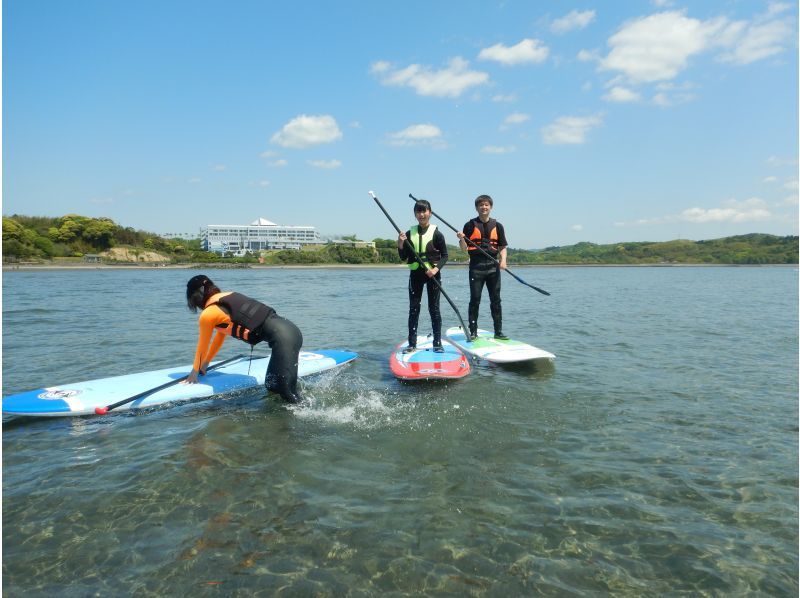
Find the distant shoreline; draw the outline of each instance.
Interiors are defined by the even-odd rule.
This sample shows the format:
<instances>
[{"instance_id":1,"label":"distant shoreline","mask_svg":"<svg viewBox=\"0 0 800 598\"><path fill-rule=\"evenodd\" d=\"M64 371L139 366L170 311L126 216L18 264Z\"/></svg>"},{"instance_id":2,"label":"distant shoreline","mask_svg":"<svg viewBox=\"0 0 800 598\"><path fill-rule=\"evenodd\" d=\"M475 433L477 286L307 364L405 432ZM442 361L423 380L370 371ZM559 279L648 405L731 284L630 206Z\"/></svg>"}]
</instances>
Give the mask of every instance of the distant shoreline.
<instances>
[{"instance_id":1,"label":"distant shoreline","mask_svg":"<svg viewBox=\"0 0 800 598\"><path fill-rule=\"evenodd\" d=\"M149 264L124 265L80 263L81 264L3 264L2 268L3 272L24 271L77 271L100 270L196 270L200 269L217 270L254 270L277 269L303 270L324 269L366 269L406 269L406 264L304 264L270 265L257 264L240 266L234 265L219 265L199 263L175 265ZM613 268L617 267L634 268L664 268L687 267L693 268L722 267L789 267L798 268L798 264L722 264L660 263L658 264L517 264L510 266L512 271L517 268L556 268L560 267L573 268L587 267L592 268ZM467 263L447 264L447 267L466 267Z\"/></svg>"}]
</instances>

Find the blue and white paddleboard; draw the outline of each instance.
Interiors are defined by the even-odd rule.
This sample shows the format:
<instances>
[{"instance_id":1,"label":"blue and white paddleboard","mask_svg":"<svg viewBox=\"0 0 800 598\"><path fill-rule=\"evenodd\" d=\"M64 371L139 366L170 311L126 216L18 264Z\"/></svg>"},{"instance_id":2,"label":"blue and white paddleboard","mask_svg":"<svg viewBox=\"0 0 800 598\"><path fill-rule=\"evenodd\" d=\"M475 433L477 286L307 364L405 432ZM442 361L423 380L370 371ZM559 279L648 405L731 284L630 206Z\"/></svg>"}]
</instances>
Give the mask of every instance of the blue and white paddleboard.
<instances>
[{"instance_id":1,"label":"blue and white paddleboard","mask_svg":"<svg viewBox=\"0 0 800 598\"><path fill-rule=\"evenodd\" d=\"M106 406L169 382L185 377L191 370L191 364L180 367L112 377L39 389L8 396L2 399L2 413L7 415L44 416L48 417L71 416L95 414L95 408ZM243 357L200 376L197 384L176 384L132 402L120 406L111 412L155 406L165 403L201 399L228 392L256 387L263 385L270 357ZM318 373L349 363L357 357L357 353L337 350L321 350L312 352L302 351L299 357L299 377L307 376Z\"/></svg>"},{"instance_id":2,"label":"blue and white paddleboard","mask_svg":"<svg viewBox=\"0 0 800 598\"><path fill-rule=\"evenodd\" d=\"M460 327L451 327L446 332L446 337L463 351L468 354L496 364L502 364L541 359L551 360L555 359L555 355L549 352L523 342L511 339L503 340L495 339L493 333L478 328L477 340L467 341L464 332Z\"/></svg>"}]
</instances>

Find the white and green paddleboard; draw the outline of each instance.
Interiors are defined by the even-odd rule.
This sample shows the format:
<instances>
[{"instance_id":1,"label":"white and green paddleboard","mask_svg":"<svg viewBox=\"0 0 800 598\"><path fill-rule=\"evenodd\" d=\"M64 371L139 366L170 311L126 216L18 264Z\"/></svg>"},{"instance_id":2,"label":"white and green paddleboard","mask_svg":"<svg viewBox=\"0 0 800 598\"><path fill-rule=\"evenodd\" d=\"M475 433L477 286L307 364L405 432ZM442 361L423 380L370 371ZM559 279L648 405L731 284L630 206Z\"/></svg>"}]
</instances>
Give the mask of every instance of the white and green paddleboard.
<instances>
[{"instance_id":1,"label":"white and green paddleboard","mask_svg":"<svg viewBox=\"0 0 800 598\"><path fill-rule=\"evenodd\" d=\"M468 355L474 356L496 364L504 364L543 359L550 360L555 359L555 355L549 352L523 342L511 339L505 340L495 339L493 333L479 329L477 338L473 341L468 341L461 327L451 327L446 332L446 337Z\"/></svg>"}]
</instances>

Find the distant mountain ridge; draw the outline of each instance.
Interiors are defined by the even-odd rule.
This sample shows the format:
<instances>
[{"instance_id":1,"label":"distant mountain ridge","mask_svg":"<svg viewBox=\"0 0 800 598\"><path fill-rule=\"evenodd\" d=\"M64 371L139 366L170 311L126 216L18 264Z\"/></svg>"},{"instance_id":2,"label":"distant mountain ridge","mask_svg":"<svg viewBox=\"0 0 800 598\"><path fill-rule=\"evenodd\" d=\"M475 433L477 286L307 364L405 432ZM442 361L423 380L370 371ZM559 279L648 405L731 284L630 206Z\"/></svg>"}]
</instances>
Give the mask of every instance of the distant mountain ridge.
<instances>
[{"instance_id":1,"label":"distant mountain ridge","mask_svg":"<svg viewBox=\"0 0 800 598\"><path fill-rule=\"evenodd\" d=\"M92 218L72 214L56 218L13 215L3 217L3 261L34 260L49 260L101 253L108 260L110 249L124 247L140 261L145 252L157 252L173 263L197 263L238 261L257 264L259 256L240 258L223 258L216 254L202 251L199 240L165 239L156 234L125 228L106 218ZM663 242L631 242L600 245L584 241L573 245L547 247L540 250L508 249L508 263L520 265L709 264L798 264L798 236L779 236L757 233L701 241L679 240ZM399 264L395 239L374 239L375 248L353 248L330 244L308 251L289 250L265 252L260 256L260 262L268 264L371 264ZM448 246L451 262L464 262L468 260L467 253L454 246Z\"/></svg>"},{"instance_id":2,"label":"distant mountain ridge","mask_svg":"<svg viewBox=\"0 0 800 598\"><path fill-rule=\"evenodd\" d=\"M780 236L758 233L752 233L709 240L694 241L682 239L664 242L630 242L599 245L587 241L568 246L555 246L535 251L508 249L508 259L509 263L530 264L642 264L676 263L693 264L798 264L798 236Z\"/></svg>"}]
</instances>

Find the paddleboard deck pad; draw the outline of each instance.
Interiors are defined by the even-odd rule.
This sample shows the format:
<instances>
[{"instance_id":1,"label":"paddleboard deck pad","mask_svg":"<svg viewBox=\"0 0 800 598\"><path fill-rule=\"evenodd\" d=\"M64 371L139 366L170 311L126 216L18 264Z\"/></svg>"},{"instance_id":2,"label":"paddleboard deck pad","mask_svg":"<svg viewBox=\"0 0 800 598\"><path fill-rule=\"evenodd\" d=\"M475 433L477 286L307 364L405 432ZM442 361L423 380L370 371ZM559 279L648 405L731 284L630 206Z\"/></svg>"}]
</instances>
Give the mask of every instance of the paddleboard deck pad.
<instances>
[{"instance_id":1,"label":"paddleboard deck pad","mask_svg":"<svg viewBox=\"0 0 800 598\"><path fill-rule=\"evenodd\" d=\"M406 341L397 346L390 356L390 367L394 376L404 381L443 379L455 379L465 377L470 371L469 360L457 347L445 341L441 344L444 352L440 353L434 352L432 337L418 336L415 351L408 353L403 352L408 346L408 342Z\"/></svg>"},{"instance_id":2,"label":"paddleboard deck pad","mask_svg":"<svg viewBox=\"0 0 800 598\"><path fill-rule=\"evenodd\" d=\"M513 339L503 340L495 339L493 333L479 329L477 339L471 342L467 340L463 330L459 327L451 327L446 332L446 337L454 344L467 354L483 359L492 363L500 364L513 363L541 359L554 360L556 355L531 345Z\"/></svg>"},{"instance_id":3,"label":"paddleboard deck pad","mask_svg":"<svg viewBox=\"0 0 800 598\"><path fill-rule=\"evenodd\" d=\"M2 413L7 415L43 416L47 417L93 415L96 407L103 407L188 375L192 365L112 377L39 389L8 396L2 399ZM244 356L199 377L197 384L176 384L114 409L111 413L124 410L150 407L166 403L202 399L225 393L256 387L263 385L270 356L252 358ZM357 353L337 350L302 351L299 356L298 375L302 377L323 372L350 362L357 358Z\"/></svg>"}]
</instances>

